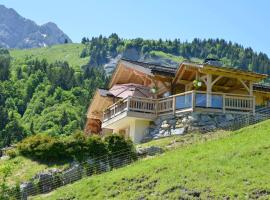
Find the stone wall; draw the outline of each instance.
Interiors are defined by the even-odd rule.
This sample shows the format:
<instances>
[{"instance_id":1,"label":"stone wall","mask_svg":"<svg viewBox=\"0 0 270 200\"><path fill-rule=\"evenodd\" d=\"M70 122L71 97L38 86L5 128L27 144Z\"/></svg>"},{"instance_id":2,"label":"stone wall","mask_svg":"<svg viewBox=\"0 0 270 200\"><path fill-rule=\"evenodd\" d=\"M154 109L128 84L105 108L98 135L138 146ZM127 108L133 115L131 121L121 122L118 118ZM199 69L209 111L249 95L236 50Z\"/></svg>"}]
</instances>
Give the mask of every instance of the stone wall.
<instances>
[{"instance_id":1,"label":"stone wall","mask_svg":"<svg viewBox=\"0 0 270 200\"><path fill-rule=\"evenodd\" d=\"M172 135L179 135L184 134L190 132L201 132L203 133L220 129L228 129L234 125L235 120L243 117L243 114L235 114L213 113L206 113L190 112L181 114L175 115L162 116L158 118L151 124L147 130L147 135L145 141L152 139L155 139ZM244 115L245 117L249 115Z\"/></svg>"}]
</instances>

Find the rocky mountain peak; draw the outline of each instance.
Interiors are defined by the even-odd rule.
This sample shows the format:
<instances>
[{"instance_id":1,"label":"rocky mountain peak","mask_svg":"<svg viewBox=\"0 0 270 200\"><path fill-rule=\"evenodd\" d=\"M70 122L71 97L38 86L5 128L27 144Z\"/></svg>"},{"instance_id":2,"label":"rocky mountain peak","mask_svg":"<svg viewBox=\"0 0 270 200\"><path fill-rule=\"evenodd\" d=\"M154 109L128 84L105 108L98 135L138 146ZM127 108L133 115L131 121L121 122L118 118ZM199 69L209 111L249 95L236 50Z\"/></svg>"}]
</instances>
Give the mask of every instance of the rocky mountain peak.
<instances>
[{"instance_id":1,"label":"rocky mountain peak","mask_svg":"<svg viewBox=\"0 0 270 200\"><path fill-rule=\"evenodd\" d=\"M34 21L27 19L19 15L15 10L11 8L7 8L3 5L0 5L0 47L11 48L31 48L48 46L56 44L62 44L67 40L68 42L72 42L70 38L60 29L58 27L55 23L49 22L41 26L37 25Z\"/></svg>"}]
</instances>

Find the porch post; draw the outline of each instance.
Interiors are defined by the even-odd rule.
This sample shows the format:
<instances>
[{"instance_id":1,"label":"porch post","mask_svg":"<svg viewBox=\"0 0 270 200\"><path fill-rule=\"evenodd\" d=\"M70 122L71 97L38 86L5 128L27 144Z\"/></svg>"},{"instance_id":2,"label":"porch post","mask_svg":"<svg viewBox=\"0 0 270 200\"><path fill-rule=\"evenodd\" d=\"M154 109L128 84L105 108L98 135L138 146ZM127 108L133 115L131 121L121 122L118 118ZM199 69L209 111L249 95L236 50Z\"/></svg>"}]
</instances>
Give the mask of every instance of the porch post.
<instances>
[{"instance_id":1,"label":"porch post","mask_svg":"<svg viewBox=\"0 0 270 200\"><path fill-rule=\"evenodd\" d=\"M249 95L252 96L253 96L253 82L251 80L249 83Z\"/></svg>"},{"instance_id":2,"label":"porch post","mask_svg":"<svg viewBox=\"0 0 270 200\"><path fill-rule=\"evenodd\" d=\"M252 111L253 115L255 115L256 105L256 100L254 95L253 94L253 83L251 80L249 83L249 95L252 96L252 101L253 99L252 106Z\"/></svg>"},{"instance_id":3,"label":"porch post","mask_svg":"<svg viewBox=\"0 0 270 200\"><path fill-rule=\"evenodd\" d=\"M211 100L212 84L212 74L207 74L206 79L207 77L206 84L206 93L207 91L206 98L206 105L207 107L211 107Z\"/></svg>"},{"instance_id":4,"label":"porch post","mask_svg":"<svg viewBox=\"0 0 270 200\"><path fill-rule=\"evenodd\" d=\"M130 96L128 96L127 101L127 111L131 110L130 109Z\"/></svg>"},{"instance_id":5,"label":"porch post","mask_svg":"<svg viewBox=\"0 0 270 200\"><path fill-rule=\"evenodd\" d=\"M176 97L175 96L171 97L173 98L172 101L173 116L174 115L175 115L176 101Z\"/></svg>"}]
</instances>

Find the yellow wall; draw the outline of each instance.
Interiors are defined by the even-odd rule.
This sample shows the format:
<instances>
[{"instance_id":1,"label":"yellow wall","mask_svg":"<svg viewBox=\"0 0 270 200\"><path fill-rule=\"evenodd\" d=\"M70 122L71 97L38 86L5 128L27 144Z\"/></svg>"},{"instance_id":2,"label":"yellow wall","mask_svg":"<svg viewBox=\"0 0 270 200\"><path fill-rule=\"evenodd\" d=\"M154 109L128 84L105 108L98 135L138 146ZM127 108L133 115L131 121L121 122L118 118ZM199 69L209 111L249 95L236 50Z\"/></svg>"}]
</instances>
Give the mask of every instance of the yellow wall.
<instances>
[{"instance_id":1,"label":"yellow wall","mask_svg":"<svg viewBox=\"0 0 270 200\"><path fill-rule=\"evenodd\" d=\"M253 93L255 97L256 105L258 106L262 106L267 105L268 101L270 101L270 93L262 92L258 91L254 91ZM229 92L232 92L230 93L241 94L248 95L247 91L243 90L234 90Z\"/></svg>"},{"instance_id":2,"label":"yellow wall","mask_svg":"<svg viewBox=\"0 0 270 200\"><path fill-rule=\"evenodd\" d=\"M268 103L270 100L270 94L268 93L264 93L255 91L254 93L256 101L256 105L268 105Z\"/></svg>"},{"instance_id":3,"label":"yellow wall","mask_svg":"<svg viewBox=\"0 0 270 200\"><path fill-rule=\"evenodd\" d=\"M139 119L132 117L126 117L125 120L122 121L121 125L118 126L117 129L113 129L113 133L118 133L122 134L125 133L125 135L131 139L134 143L140 143L145 136L146 132L146 129L149 127L150 121Z\"/></svg>"},{"instance_id":4,"label":"yellow wall","mask_svg":"<svg viewBox=\"0 0 270 200\"><path fill-rule=\"evenodd\" d=\"M133 121L133 124L130 125L130 136L133 142L136 143L140 143L145 136L147 127L148 127L150 122L148 121L136 119L136 120Z\"/></svg>"}]
</instances>

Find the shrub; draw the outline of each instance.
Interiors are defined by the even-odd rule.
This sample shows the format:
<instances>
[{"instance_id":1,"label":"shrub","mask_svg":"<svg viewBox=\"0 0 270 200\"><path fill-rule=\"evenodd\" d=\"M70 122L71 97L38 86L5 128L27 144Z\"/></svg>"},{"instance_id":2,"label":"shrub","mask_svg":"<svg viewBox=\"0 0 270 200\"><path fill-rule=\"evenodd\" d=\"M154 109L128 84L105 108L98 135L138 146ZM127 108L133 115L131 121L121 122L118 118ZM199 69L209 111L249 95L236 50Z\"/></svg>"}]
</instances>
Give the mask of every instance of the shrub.
<instances>
[{"instance_id":1,"label":"shrub","mask_svg":"<svg viewBox=\"0 0 270 200\"><path fill-rule=\"evenodd\" d=\"M57 137L53 137L46 134L40 134L32 136L31 136L25 139L21 142L18 145L18 149L21 154L25 156L46 161L69 159L70 157L66 154L65 150L66 148L64 143Z\"/></svg>"},{"instance_id":2,"label":"shrub","mask_svg":"<svg viewBox=\"0 0 270 200\"><path fill-rule=\"evenodd\" d=\"M105 136L105 140L107 148L110 158L122 158L124 157L129 158L133 160L136 159L136 154L134 146L131 140L123 138L125 137L123 136L118 134L114 134L106 137Z\"/></svg>"},{"instance_id":3,"label":"shrub","mask_svg":"<svg viewBox=\"0 0 270 200\"><path fill-rule=\"evenodd\" d=\"M88 137L86 143L87 141L87 155L92 158L95 158L103 156L108 154L108 150L106 145L105 143L100 137L96 136L90 136L92 137Z\"/></svg>"},{"instance_id":4,"label":"shrub","mask_svg":"<svg viewBox=\"0 0 270 200\"><path fill-rule=\"evenodd\" d=\"M133 144L130 140L126 140L123 136L117 135L112 135L108 136L103 140L97 136L92 136L88 137L81 132L78 132L70 136L65 136L61 137L57 136L52 136L45 134L38 134L27 138L22 141L18 144L18 149L21 154L28 157L37 159L41 161L55 161L74 160L83 161L89 158L99 159L101 156L106 159L108 158L112 159L116 158L121 159L121 157L127 157L131 159L136 159L136 156Z\"/></svg>"},{"instance_id":5,"label":"shrub","mask_svg":"<svg viewBox=\"0 0 270 200\"><path fill-rule=\"evenodd\" d=\"M10 157L10 159L16 158L15 157L18 155L18 151L15 149L10 149L6 151L6 155Z\"/></svg>"},{"instance_id":6,"label":"shrub","mask_svg":"<svg viewBox=\"0 0 270 200\"><path fill-rule=\"evenodd\" d=\"M86 137L83 133L79 132L76 133L68 137L66 137L64 141L65 143L66 148L65 151L68 156L79 161L83 161L87 156L87 148Z\"/></svg>"}]
</instances>

